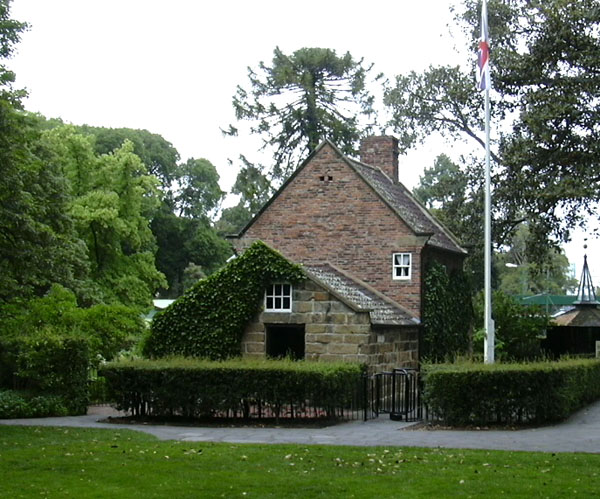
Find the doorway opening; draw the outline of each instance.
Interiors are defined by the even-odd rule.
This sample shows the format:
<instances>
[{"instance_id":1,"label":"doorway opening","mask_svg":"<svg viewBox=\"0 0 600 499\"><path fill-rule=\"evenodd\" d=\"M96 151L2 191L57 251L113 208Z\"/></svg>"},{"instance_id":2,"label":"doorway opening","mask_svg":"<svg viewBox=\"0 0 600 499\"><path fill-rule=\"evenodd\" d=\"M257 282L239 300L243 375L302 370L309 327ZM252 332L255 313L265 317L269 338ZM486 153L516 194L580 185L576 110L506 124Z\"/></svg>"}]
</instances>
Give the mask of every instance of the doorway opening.
<instances>
[{"instance_id":1,"label":"doorway opening","mask_svg":"<svg viewBox=\"0 0 600 499\"><path fill-rule=\"evenodd\" d=\"M275 358L283 358L288 357L294 360L299 360L304 359L305 353L305 329L304 324L281 324L276 325L266 325L266 353L268 357Z\"/></svg>"}]
</instances>

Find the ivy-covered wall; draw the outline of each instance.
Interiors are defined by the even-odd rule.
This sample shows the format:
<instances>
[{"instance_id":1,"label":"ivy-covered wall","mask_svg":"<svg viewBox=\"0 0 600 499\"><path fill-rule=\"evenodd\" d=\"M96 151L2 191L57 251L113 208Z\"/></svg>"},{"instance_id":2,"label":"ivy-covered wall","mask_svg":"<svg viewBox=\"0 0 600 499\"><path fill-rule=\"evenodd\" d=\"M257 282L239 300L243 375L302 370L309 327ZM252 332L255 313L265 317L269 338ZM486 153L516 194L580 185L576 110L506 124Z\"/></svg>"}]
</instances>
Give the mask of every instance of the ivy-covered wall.
<instances>
[{"instance_id":1,"label":"ivy-covered wall","mask_svg":"<svg viewBox=\"0 0 600 499\"><path fill-rule=\"evenodd\" d=\"M473 315L473 309L470 288L464 271L455 269L448 272L445 266L438 262L432 261L426 267L424 277L423 318L422 316L423 332L420 355L422 359L435 362L453 359L456 355L466 353L469 349Z\"/></svg>"},{"instance_id":2,"label":"ivy-covered wall","mask_svg":"<svg viewBox=\"0 0 600 499\"><path fill-rule=\"evenodd\" d=\"M295 284L304 280L305 276L300 266L289 262L279 253L258 240L250 246L241 256L233 260L221 270L207 278L200 281L169 307L154 317L150 333L145 342L143 351L146 356L154 358L176 355L220 360L241 355L241 339L246 325L260 309L265 289L272 282L288 282Z\"/></svg>"}]
</instances>

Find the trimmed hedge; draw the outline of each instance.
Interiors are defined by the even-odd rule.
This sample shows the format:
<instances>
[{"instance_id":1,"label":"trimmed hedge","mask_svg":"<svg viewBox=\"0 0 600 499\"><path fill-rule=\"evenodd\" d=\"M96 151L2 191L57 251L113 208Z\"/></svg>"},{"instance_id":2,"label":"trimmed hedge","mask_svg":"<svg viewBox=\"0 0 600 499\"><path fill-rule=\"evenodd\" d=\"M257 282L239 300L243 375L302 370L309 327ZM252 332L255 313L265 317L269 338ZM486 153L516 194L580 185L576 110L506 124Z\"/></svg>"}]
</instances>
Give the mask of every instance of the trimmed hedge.
<instances>
[{"instance_id":1,"label":"trimmed hedge","mask_svg":"<svg viewBox=\"0 0 600 499\"><path fill-rule=\"evenodd\" d=\"M579 408L600 398L600 360L568 360L559 362L543 362L527 364L432 364L423 367L424 376L424 390L423 397L430 413L451 425L471 425L547 423L563 420Z\"/></svg>"},{"instance_id":2,"label":"trimmed hedge","mask_svg":"<svg viewBox=\"0 0 600 499\"><path fill-rule=\"evenodd\" d=\"M365 369L361 364L295 362L288 360L232 360L221 362L184 358L129 361L109 363L98 372L106 378L110 391L118 409L129 411L134 415L167 417L174 416L195 417L239 415L250 418L250 406L260 407L264 414L270 414L276 417L284 417L282 407L287 406L299 408L307 406L323 409L324 413L331 417L335 416L336 409L349 406L352 402Z\"/></svg>"}]
</instances>

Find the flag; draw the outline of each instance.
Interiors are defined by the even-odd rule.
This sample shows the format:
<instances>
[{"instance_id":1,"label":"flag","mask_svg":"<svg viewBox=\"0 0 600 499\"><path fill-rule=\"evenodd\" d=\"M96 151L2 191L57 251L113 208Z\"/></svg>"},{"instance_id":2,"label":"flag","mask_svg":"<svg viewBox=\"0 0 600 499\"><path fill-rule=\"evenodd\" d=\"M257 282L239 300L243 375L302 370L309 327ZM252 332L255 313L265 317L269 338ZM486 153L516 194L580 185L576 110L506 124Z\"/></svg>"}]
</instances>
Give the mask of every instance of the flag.
<instances>
[{"instance_id":1,"label":"flag","mask_svg":"<svg viewBox=\"0 0 600 499\"><path fill-rule=\"evenodd\" d=\"M481 37L479 42L478 63L478 70L477 74L478 88L481 90L486 90L490 88L490 82L489 53L490 53L489 46L488 26L487 19L487 4L486 0L483 0L481 15Z\"/></svg>"}]
</instances>

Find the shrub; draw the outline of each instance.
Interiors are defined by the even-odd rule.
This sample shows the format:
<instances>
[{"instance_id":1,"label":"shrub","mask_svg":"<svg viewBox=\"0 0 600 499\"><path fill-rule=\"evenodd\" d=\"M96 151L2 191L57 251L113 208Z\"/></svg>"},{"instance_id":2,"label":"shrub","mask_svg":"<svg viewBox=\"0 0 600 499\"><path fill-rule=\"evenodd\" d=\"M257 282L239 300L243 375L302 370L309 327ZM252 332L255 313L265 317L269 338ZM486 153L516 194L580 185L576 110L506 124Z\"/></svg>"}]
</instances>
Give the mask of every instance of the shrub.
<instances>
[{"instance_id":1,"label":"shrub","mask_svg":"<svg viewBox=\"0 0 600 499\"><path fill-rule=\"evenodd\" d=\"M457 425L470 425L544 423L562 420L584 405L600 398L600 362L596 360L570 360L559 362L542 362L527 364L444 364L424 366L425 381L424 386L424 400L430 411L448 424Z\"/></svg>"},{"instance_id":2,"label":"shrub","mask_svg":"<svg viewBox=\"0 0 600 499\"><path fill-rule=\"evenodd\" d=\"M509 361L535 360L541 357L541 340L549 324L549 318L541 307L527 306L520 305L510 296L500 291L493 293L493 315L495 323L495 334L496 338L495 345L498 359ZM478 325L482 329L484 309L483 296L481 292L475 300L476 315L478 319ZM484 330L480 329L476 335L477 342L474 346L474 351L483 351Z\"/></svg>"},{"instance_id":3,"label":"shrub","mask_svg":"<svg viewBox=\"0 0 600 499\"><path fill-rule=\"evenodd\" d=\"M172 359L117 362L105 365L99 373L106 378L118 408L139 415L169 416L176 415L189 416L208 416L229 411L247 416L249 403L257 404L264 408L268 407L279 417L281 407L285 404L300 407L306 404L325 409L329 415L334 415L336 407L341 407L351 403L364 370L362 365L347 363L325 363L295 362L288 360L272 360L256 361L238 359L221 362L193 359L176 358Z\"/></svg>"},{"instance_id":4,"label":"shrub","mask_svg":"<svg viewBox=\"0 0 600 499\"><path fill-rule=\"evenodd\" d=\"M87 389L90 360L88 341L84 336L71 334L67 335L48 327L33 334L10 338L0 338L0 361L3 365L3 386L25 389L32 392L56 395L64 399L66 407L71 414L86 413L88 396Z\"/></svg>"},{"instance_id":5,"label":"shrub","mask_svg":"<svg viewBox=\"0 0 600 499\"><path fill-rule=\"evenodd\" d=\"M245 326L260 309L265 288L269 283L285 281L295 284L305 278L300 267L289 262L278 253L258 240L240 256L216 273L205 279L200 281L169 307L154 317L150 333L144 342L143 352L145 356L156 358L172 355L207 358L215 360L221 360L240 355L240 344Z\"/></svg>"},{"instance_id":6,"label":"shrub","mask_svg":"<svg viewBox=\"0 0 600 499\"><path fill-rule=\"evenodd\" d=\"M47 417L52 416L64 416L69 413L63 398L59 396L48 395L44 396L35 396L29 393L10 390L0 390L0 419L17 418Z\"/></svg>"}]
</instances>

